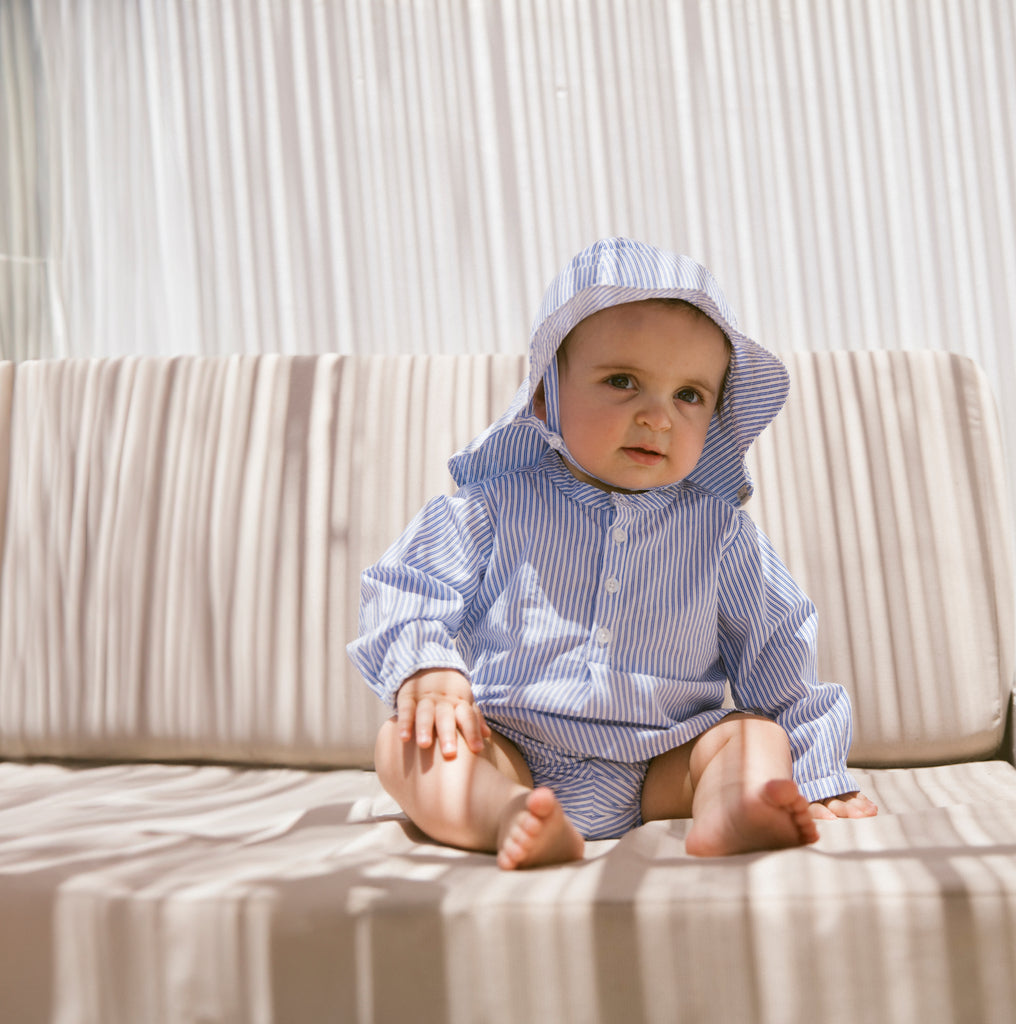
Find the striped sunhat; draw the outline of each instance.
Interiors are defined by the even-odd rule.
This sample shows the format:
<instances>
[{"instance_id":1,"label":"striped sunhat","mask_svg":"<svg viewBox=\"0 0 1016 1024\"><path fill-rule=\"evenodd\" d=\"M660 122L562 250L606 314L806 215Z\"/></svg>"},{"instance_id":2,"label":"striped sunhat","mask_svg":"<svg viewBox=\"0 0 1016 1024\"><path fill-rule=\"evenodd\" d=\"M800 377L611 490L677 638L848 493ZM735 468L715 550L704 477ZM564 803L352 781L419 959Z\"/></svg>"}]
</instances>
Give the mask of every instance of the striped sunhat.
<instances>
[{"instance_id":1,"label":"striped sunhat","mask_svg":"<svg viewBox=\"0 0 1016 1024\"><path fill-rule=\"evenodd\" d=\"M449 469L459 485L539 462L549 445L574 462L558 430L556 353L562 341L581 320L606 307L653 298L678 298L695 306L716 323L731 344L731 358L721 410L712 419L700 461L687 479L736 505L743 504L753 491L744 460L748 447L783 407L789 390L789 376L780 359L737 330L735 318L711 273L693 259L625 238L600 240L574 257L549 286L531 333L528 378L520 387L507 412L449 460ZM542 380L548 409L546 423L535 414L531 398Z\"/></svg>"}]
</instances>

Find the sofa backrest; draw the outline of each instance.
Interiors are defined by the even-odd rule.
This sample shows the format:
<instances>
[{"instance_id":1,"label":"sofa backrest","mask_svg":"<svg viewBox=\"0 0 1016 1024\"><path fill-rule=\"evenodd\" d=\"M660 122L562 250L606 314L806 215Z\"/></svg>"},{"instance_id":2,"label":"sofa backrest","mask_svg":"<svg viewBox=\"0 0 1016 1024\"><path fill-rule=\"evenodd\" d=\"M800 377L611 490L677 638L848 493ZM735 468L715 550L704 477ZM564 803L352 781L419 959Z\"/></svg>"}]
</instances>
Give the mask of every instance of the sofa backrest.
<instances>
[{"instance_id":1,"label":"sofa backrest","mask_svg":"<svg viewBox=\"0 0 1016 1024\"><path fill-rule=\"evenodd\" d=\"M936 763L991 756L1002 742L1013 679L1013 572L1012 533L999 420L987 378L970 359L945 352L869 352L794 353L784 357L793 378L788 406L758 442L752 460L759 491L749 506L819 610L819 674L849 687L854 707L853 763L866 766Z\"/></svg>"},{"instance_id":2,"label":"sofa backrest","mask_svg":"<svg viewBox=\"0 0 1016 1024\"><path fill-rule=\"evenodd\" d=\"M445 458L505 409L526 368L520 356L378 356L134 357L0 364L0 756L212 760L331 765L368 764L383 710L346 658L345 644L356 632L359 571L382 552L429 495L450 489ZM855 699L855 762L902 764L991 754L999 744L1012 673L1012 564L1000 436L984 376L964 358L928 353L838 353L790 356L794 396L753 456L758 493L750 505L820 609L820 670L848 686Z\"/></svg>"},{"instance_id":3,"label":"sofa backrest","mask_svg":"<svg viewBox=\"0 0 1016 1024\"><path fill-rule=\"evenodd\" d=\"M201 759L306 764L368 764L384 710L347 660L345 644L356 632L360 570L379 555L428 496L450 486L445 463L449 450L478 431L508 404L524 369L514 357L189 357L26 362L5 370L14 380L0 423L10 422L8 497L0 583L0 756L132 759Z\"/></svg>"}]
</instances>

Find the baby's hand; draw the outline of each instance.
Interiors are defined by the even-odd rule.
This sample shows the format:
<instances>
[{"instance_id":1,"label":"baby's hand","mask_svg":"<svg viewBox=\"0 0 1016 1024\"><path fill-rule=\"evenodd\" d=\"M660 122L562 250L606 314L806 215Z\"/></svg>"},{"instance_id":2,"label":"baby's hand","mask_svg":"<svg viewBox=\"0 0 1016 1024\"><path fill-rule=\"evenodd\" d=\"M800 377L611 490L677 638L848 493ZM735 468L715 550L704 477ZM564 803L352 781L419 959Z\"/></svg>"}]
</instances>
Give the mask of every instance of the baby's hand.
<instances>
[{"instance_id":1,"label":"baby's hand","mask_svg":"<svg viewBox=\"0 0 1016 1024\"><path fill-rule=\"evenodd\" d=\"M878 808L869 798L858 792L849 793L810 803L811 816L817 819L860 818L876 816Z\"/></svg>"},{"instance_id":2,"label":"baby's hand","mask_svg":"<svg viewBox=\"0 0 1016 1024\"><path fill-rule=\"evenodd\" d=\"M399 690L396 699L397 720L401 739L406 743L414 737L419 748L430 748L436 735L441 752L446 759L454 759L457 751L457 731L461 733L470 750L477 754L483 750L485 740L492 732L474 702L469 680L458 671L450 669L425 669L406 679Z\"/></svg>"}]
</instances>

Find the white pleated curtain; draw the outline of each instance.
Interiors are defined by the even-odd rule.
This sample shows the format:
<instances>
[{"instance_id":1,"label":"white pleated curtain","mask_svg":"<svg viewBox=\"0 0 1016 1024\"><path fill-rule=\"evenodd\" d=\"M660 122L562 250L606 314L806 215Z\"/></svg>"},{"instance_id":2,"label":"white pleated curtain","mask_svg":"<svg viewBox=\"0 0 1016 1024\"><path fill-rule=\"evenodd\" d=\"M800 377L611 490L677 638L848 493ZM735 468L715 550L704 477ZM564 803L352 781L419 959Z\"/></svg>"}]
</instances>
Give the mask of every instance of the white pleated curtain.
<instances>
[{"instance_id":1,"label":"white pleated curtain","mask_svg":"<svg viewBox=\"0 0 1016 1024\"><path fill-rule=\"evenodd\" d=\"M988 370L1003 400L1014 382L1016 305L1016 7L1007 0L105 0L0 0L0 354L5 358L118 353L521 352L542 288L569 256L598 235L628 234L688 252L714 269L748 331L776 350L927 347L968 353ZM1016 452L1016 415L1004 401L1011 452Z\"/></svg>"}]
</instances>

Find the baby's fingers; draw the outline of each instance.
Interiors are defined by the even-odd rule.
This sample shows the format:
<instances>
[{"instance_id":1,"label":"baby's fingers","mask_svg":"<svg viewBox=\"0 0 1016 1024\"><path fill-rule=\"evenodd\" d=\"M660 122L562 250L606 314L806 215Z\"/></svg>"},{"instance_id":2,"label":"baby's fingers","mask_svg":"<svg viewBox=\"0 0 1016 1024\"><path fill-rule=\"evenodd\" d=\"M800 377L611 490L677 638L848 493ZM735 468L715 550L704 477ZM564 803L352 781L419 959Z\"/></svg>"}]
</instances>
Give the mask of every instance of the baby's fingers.
<instances>
[{"instance_id":1,"label":"baby's fingers","mask_svg":"<svg viewBox=\"0 0 1016 1024\"><path fill-rule=\"evenodd\" d=\"M853 793L838 799L831 800L828 805L837 817L846 818L863 818L877 815L877 806L868 798L864 795L859 793Z\"/></svg>"},{"instance_id":2,"label":"baby's fingers","mask_svg":"<svg viewBox=\"0 0 1016 1024\"><path fill-rule=\"evenodd\" d=\"M443 756L449 760L457 757L460 732L470 749L478 754L483 748L484 739L492 733L473 702L469 681L458 671L424 670L405 680L395 699L399 735L403 742L414 741L422 749L432 748L436 743Z\"/></svg>"},{"instance_id":3,"label":"baby's fingers","mask_svg":"<svg viewBox=\"0 0 1016 1024\"><path fill-rule=\"evenodd\" d=\"M435 728L436 712L434 703L429 697L423 697L416 703L415 718L413 729L417 746L424 748L430 747L433 741Z\"/></svg>"},{"instance_id":4,"label":"baby's fingers","mask_svg":"<svg viewBox=\"0 0 1016 1024\"><path fill-rule=\"evenodd\" d=\"M458 730L455 707L447 701L441 701L436 704L435 711L435 729L442 754L447 759L452 759L457 755L458 741L457 734Z\"/></svg>"},{"instance_id":5,"label":"baby's fingers","mask_svg":"<svg viewBox=\"0 0 1016 1024\"><path fill-rule=\"evenodd\" d=\"M469 749L476 753L482 751L485 739L491 735L491 731L479 709L472 703L462 702L455 708L455 716L458 727Z\"/></svg>"},{"instance_id":6,"label":"baby's fingers","mask_svg":"<svg viewBox=\"0 0 1016 1024\"><path fill-rule=\"evenodd\" d=\"M857 792L852 792L811 804L812 817L830 819L840 818L863 818L877 815L877 807L869 798Z\"/></svg>"},{"instance_id":7,"label":"baby's fingers","mask_svg":"<svg viewBox=\"0 0 1016 1024\"><path fill-rule=\"evenodd\" d=\"M404 686L398 693L396 701L396 719L400 738L403 742L407 742L413 737L416 718L417 701L409 686Z\"/></svg>"}]
</instances>

